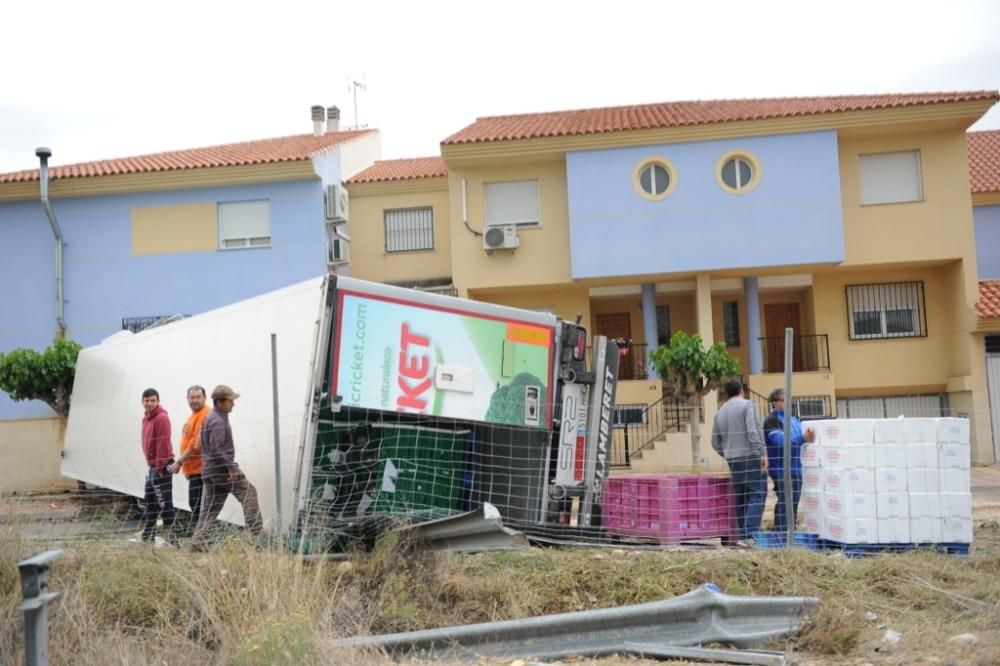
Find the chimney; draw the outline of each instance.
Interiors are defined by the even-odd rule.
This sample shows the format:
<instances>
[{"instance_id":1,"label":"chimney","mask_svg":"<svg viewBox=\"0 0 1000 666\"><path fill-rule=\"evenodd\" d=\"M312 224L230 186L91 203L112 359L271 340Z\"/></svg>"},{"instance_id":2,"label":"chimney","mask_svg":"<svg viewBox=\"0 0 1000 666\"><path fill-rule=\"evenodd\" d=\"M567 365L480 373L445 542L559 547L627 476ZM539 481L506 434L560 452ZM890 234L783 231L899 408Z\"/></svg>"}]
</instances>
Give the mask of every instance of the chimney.
<instances>
[{"instance_id":1,"label":"chimney","mask_svg":"<svg viewBox=\"0 0 1000 666\"><path fill-rule=\"evenodd\" d=\"M311 115L313 123L313 136L323 136L323 130L324 110L321 105L315 105L311 107Z\"/></svg>"},{"instance_id":2,"label":"chimney","mask_svg":"<svg viewBox=\"0 0 1000 666\"><path fill-rule=\"evenodd\" d=\"M327 121L326 132L329 133L334 133L339 131L340 109L336 106L327 107L326 114Z\"/></svg>"}]
</instances>

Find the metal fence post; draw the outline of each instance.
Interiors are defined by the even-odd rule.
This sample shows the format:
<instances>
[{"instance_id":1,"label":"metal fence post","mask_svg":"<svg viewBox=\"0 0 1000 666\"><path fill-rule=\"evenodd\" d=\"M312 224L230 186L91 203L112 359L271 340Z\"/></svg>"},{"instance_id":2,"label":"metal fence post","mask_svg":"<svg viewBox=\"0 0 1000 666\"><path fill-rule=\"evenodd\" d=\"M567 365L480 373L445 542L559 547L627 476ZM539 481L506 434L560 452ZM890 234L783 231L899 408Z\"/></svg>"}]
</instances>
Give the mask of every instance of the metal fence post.
<instances>
[{"instance_id":1,"label":"metal fence post","mask_svg":"<svg viewBox=\"0 0 1000 666\"><path fill-rule=\"evenodd\" d=\"M794 509L791 462L791 420L793 411L793 402L792 389L794 330L790 327L785 329L785 403L783 429L784 444L783 451L783 475L786 531L787 535L787 545L792 546L794 541L795 519L793 511Z\"/></svg>"},{"instance_id":2,"label":"metal fence post","mask_svg":"<svg viewBox=\"0 0 1000 666\"><path fill-rule=\"evenodd\" d=\"M48 587L47 572L51 562L61 557L64 552L60 550L47 551L18 563L22 586L23 603L19 607L24 613L25 649L25 663L29 666L48 666L48 632L47 605L59 596L59 592L50 592Z\"/></svg>"},{"instance_id":3,"label":"metal fence post","mask_svg":"<svg viewBox=\"0 0 1000 666\"><path fill-rule=\"evenodd\" d=\"M274 440L276 516L276 536L280 539L282 532L282 497L279 417L278 377L276 333L270 335L271 348L272 378L273 422L273 436Z\"/></svg>"}]
</instances>

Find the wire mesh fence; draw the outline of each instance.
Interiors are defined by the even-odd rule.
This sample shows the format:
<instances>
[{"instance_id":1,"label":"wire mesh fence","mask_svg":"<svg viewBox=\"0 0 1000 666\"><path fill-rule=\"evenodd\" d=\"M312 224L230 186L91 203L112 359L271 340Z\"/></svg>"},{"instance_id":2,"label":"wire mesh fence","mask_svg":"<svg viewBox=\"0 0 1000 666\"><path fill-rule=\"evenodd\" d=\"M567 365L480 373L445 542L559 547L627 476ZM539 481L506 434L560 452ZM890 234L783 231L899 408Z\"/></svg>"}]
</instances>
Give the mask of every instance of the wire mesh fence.
<instances>
[{"instance_id":1,"label":"wire mesh fence","mask_svg":"<svg viewBox=\"0 0 1000 666\"><path fill-rule=\"evenodd\" d=\"M840 543L968 543L972 538L970 418L953 418L947 405L922 396L908 401L902 418L793 419L791 453L793 513L786 517L783 434L772 414L760 415L751 401L735 420L725 406L696 433L667 431L626 465L612 467L614 453L627 445L624 427L611 431L609 457L598 462L582 446L573 452L569 474L561 474L558 433L547 428L463 421L347 408L337 411L326 403L300 449L301 462L278 498L273 475L274 448L269 418L233 417L236 458L256 489L269 541L291 551L312 555L369 547L390 527L453 516L491 504L507 526L525 533L534 543L655 548L768 545L768 532L793 530ZM199 499L190 493L196 480L163 472L177 518L159 504L167 498L143 492L149 473L140 449L137 417L135 440L92 443L84 450L65 451L64 463L75 478L64 480L64 488L5 495L0 502L0 522L27 540L48 546L110 540L125 549L139 544L151 518L158 522L150 543L163 547L187 546L193 530L192 511ZM212 538L245 534L245 509L230 495L223 508ZM39 463L27 450L7 455L4 474L13 480ZM274 534L279 509L283 513L281 534Z\"/></svg>"}]
</instances>

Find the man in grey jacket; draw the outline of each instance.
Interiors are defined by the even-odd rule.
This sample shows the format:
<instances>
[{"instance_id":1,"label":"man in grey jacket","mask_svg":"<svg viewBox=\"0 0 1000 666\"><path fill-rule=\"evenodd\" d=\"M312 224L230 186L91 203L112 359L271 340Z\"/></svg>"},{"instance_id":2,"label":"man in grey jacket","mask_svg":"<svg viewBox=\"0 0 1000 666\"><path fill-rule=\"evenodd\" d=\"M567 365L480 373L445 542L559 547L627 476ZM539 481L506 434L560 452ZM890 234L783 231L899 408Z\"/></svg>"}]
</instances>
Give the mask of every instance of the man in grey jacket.
<instances>
[{"instance_id":1,"label":"man in grey jacket","mask_svg":"<svg viewBox=\"0 0 1000 666\"><path fill-rule=\"evenodd\" d=\"M712 448L725 459L730 471L734 505L740 540L745 541L752 539L754 532L759 531L767 492L766 476L768 459L762 431L753 403L744 398L743 387L739 381L729 381L724 388L728 399L717 413L713 422Z\"/></svg>"},{"instance_id":2,"label":"man in grey jacket","mask_svg":"<svg viewBox=\"0 0 1000 666\"><path fill-rule=\"evenodd\" d=\"M262 525L257 492L254 486L248 481L235 460L235 448L229 416L239 395L228 386L220 385L215 387L211 395L215 409L206 416L201 433L201 438L203 493L199 521L192 538L191 550L202 551L207 544L212 525L217 518L229 494L233 495L242 504L246 530L255 537L261 533Z\"/></svg>"}]
</instances>

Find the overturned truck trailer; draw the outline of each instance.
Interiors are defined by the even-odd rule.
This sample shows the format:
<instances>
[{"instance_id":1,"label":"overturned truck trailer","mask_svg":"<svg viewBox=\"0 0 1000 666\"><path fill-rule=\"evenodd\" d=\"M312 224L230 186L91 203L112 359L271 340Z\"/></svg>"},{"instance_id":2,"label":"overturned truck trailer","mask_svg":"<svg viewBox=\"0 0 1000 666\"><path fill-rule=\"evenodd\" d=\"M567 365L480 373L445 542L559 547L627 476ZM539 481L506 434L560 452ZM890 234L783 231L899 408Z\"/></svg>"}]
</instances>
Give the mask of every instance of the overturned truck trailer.
<instances>
[{"instance_id":1,"label":"overturned truck trailer","mask_svg":"<svg viewBox=\"0 0 1000 666\"><path fill-rule=\"evenodd\" d=\"M404 514L440 516L492 503L507 520L523 526L558 520L561 503L579 497L582 525L597 526L600 485L607 472L618 356L615 344L596 338L591 369L585 366L586 330L552 315L328 275L134 335L117 335L80 353L62 464L63 475L141 498L145 466L139 442L142 390L154 386L170 416L176 441L189 412L184 398L189 385L229 384L242 394L230 417L240 466L258 489L265 524L310 537L365 518ZM279 444L275 451L270 335L276 335ZM188 510L185 478L174 478L175 505ZM231 497L220 518L241 525L243 515Z\"/></svg>"}]
</instances>

